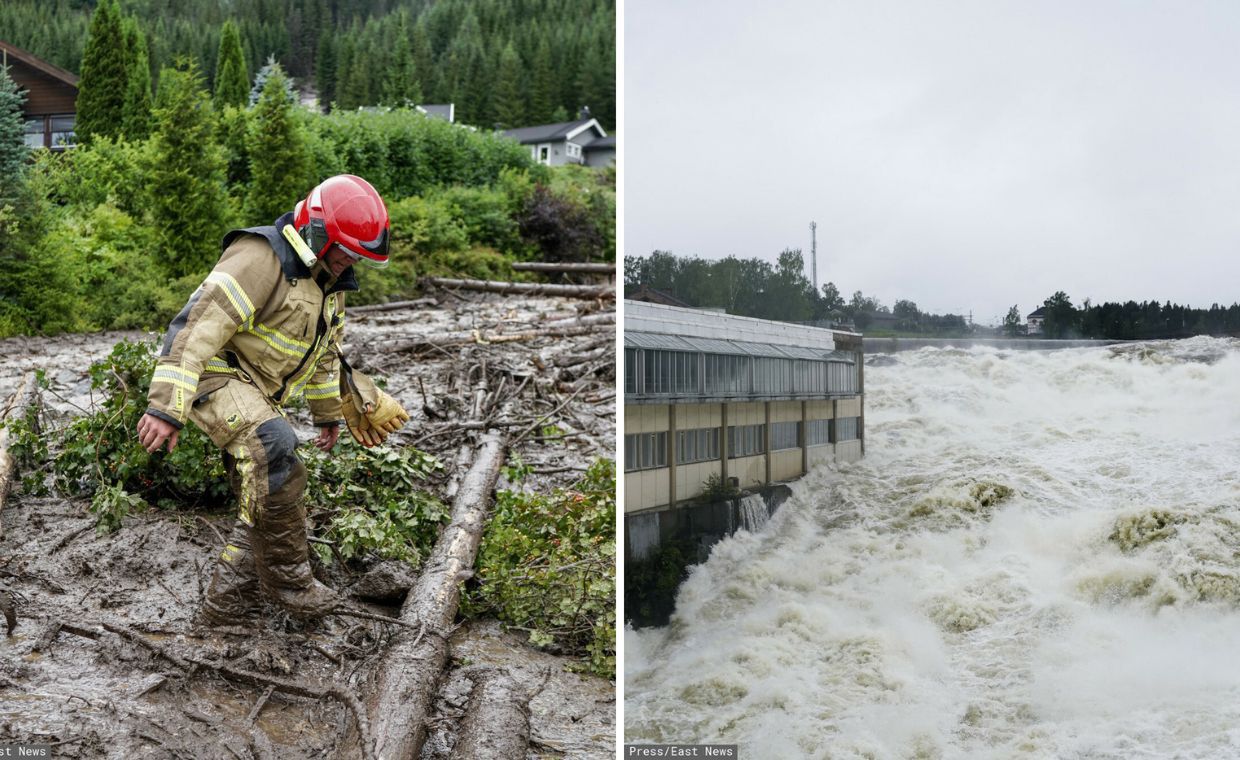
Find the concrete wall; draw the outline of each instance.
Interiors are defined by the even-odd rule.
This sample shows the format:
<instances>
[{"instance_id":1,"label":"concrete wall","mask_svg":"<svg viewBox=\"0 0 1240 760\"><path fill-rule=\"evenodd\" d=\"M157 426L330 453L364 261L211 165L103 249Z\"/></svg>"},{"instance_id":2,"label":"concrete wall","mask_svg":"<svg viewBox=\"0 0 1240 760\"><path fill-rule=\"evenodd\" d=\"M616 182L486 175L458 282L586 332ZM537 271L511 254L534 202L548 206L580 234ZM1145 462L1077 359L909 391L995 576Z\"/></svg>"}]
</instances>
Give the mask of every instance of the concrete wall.
<instances>
[{"instance_id":1,"label":"concrete wall","mask_svg":"<svg viewBox=\"0 0 1240 760\"><path fill-rule=\"evenodd\" d=\"M830 444L825 444L810 447L807 454L808 462L810 468L823 464L835 461L835 446Z\"/></svg>"},{"instance_id":2,"label":"concrete wall","mask_svg":"<svg viewBox=\"0 0 1240 760\"><path fill-rule=\"evenodd\" d=\"M862 459L862 442L857 440L835 443L835 455L836 461L845 462L850 462Z\"/></svg>"},{"instance_id":3,"label":"concrete wall","mask_svg":"<svg viewBox=\"0 0 1240 760\"><path fill-rule=\"evenodd\" d=\"M670 473L668 468L654 469L625 473L624 479L625 487L625 512L641 510L652 505L667 505L671 502L669 489Z\"/></svg>"},{"instance_id":4,"label":"concrete wall","mask_svg":"<svg viewBox=\"0 0 1240 760\"><path fill-rule=\"evenodd\" d=\"M729 477L737 478L741 488L751 488L766 482L766 459L764 455L761 455L728 460L728 471Z\"/></svg>"},{"instance_id":5,"label":"concrete wall","mask_svg":"<svg viewBox=\"0 0 1240 760\"><path fill-rule=\"evenodd\" d=\"M734 426L761 424L765 424L766 420L765 404L761 402L747 402L743 403L732 403L728 405L728 426Z\"/></svg>"},{"instance_id":6,"label":"concrete wall","mask_svg":"<svg viewBox=\"0 0 1240 760\"><path fill-rule=\"evenodd\" d=\"M678 502L691 499L699 495L702 490L702 484L711 476L722 477L722 465L719 460L714 461L677 465L677 473L676 498Z\"/></svg>"},{"instance_id":7,"label":"concrete wall","mask_svg":"<svg viewBox=\"0 0 1240 760\"><path fill-rule=\"evenodd\" d=\"M836 402L836 410L835 414L836 418L856 417L860 416L862 407L860 397L851 397L853 398L841 399Z\"/></svg>"},{"instance_id":8,"label":"concrete wall","mask_svg":"<svg viewBox=\"0 0 1240 760\"><path fill-rule=\"evenodd\" d=\"M669 416L668 405L661 404L653 405L629 405L624 407L624 414L625 434L644 433L667 431L669 427Z\"/></svg>"},{"instance_id":9,"label":"concrete wall","mask_svg":"<svg viewBox=\"0 0 1240 760\"><path fill-rule=\"evenodd\" d=\"M690 430L704 428L720 427L722 423L722 404L686 404L676 406L676 430Z\"/></svg>"},{"instance_id":10,"label":"concrete wall","mask_svg":"<svg viewBox=\"0 0 1240 760\"><path fill-rule=\"evenodd\" d=\"M798 401L777 401L775 402L770 402L772 423L781 422L802 421L802 402Z\"/></svg>"},{"instance_id":11,"label":"concrete wall","mask_svg":"<svg viewBox=\"0 0 1240 760\"><path fill-rule=\"evenodd\" d=\"M773 481L789 480L804 474L801 469L802 465L802 452L800 448L776 451L771 453L771 475Z\"/></svg>"}]
</instances>

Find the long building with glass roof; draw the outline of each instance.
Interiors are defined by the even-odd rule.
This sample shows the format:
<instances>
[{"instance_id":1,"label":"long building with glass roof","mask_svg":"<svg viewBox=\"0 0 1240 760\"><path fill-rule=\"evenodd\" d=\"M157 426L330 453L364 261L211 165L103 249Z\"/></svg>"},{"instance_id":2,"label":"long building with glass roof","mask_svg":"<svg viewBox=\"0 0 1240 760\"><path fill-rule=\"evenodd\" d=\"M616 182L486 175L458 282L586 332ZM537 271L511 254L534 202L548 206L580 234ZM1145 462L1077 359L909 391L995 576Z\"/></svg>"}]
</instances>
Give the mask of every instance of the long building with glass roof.
<instances>
[{"instance_id":1,"label":"long building with glass roof","mask_svg":"<svg viewBox=\"0 0 1240 760\"><path fill-rule=\"evenodd\" d=\"M624 306L624 508L628 524L643 534L668 532L659 514L699 499L708 480L748 489L797 478L822 461L859 459L864 448L862 351L860 334L692 309L626 300Z\"/></svg>"}]
</instances>

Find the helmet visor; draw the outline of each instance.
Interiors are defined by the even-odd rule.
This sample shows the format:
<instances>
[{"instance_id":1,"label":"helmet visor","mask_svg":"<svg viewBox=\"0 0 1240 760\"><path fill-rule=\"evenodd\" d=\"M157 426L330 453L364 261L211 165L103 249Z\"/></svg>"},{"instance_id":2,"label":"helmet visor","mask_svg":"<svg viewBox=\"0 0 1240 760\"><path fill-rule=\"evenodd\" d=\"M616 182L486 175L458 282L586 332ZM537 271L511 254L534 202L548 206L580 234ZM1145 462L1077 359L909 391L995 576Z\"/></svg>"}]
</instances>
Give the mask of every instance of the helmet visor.
<instances>
[{"instance_id":1,"label":"helmet visor","mask_svg":"<svg viewBox=\"0 0 1240 760\"><path fill-rule=\"evenodd\" d=\"M360 263L372 268L382 269L388 266L389 260L385 255L383 259L372 258L368 255L364 255L353 251L339 243L335 243L332 247L348 259L351 265Z\"/></svg>"}]
</instances>

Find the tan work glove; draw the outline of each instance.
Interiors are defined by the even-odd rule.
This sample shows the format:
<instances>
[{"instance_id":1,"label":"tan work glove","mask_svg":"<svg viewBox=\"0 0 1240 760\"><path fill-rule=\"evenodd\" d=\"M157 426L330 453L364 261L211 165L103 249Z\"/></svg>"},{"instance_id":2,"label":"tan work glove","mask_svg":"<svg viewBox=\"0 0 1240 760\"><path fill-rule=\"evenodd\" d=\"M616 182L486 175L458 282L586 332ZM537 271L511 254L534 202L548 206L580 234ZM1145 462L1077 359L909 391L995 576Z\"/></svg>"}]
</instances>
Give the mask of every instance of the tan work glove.
<instances>
[{"instance_id":1,"label":"tan work glove","mask_svg":"<svg viewBox=\"0 0 1240 760\"><path fill-rule=\"evenodd\" d=\"M358 371L341 372L341 394L342 410L348 429L357 442L367 448L382 444L389 435L402 427L410 418L408 414L394 398L377 387L370 378Z\"/></svg>"}]
</instances>

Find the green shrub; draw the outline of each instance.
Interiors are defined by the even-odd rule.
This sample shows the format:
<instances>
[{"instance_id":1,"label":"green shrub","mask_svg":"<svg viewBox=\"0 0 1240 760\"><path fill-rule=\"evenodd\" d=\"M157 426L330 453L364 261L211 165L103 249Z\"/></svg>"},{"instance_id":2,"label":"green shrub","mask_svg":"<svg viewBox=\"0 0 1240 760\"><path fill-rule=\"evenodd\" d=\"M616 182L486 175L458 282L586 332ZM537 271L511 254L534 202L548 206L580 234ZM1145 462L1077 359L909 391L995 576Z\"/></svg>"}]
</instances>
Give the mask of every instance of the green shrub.
<instances>
[{"instance_id":1,"label":"green shrub","mask_svg":"<svg viewBox=\"0 0 1240 760\"><path fill-rule=\"evenodd\" d=\"M582 656L593 674L615 677L615 462L599 459L576 486L547 495L502 491L497 494L496 511L484 537L477 560L477 585L463 600L467 614L492 612L509 626L527 633L532 644Z\"/></svg>"},{"instance_id":2,"label":"green shrub","mask_svg":"<svg viewBox=\"0 0 1240 760\"><path fill-rule=\"evenodd\" d=\"M418 487L428 476L444 468L434 457L411 447L366 449L354 443L345 433L341 442L330 454L307 446L302 454L309 474L308 504L311 511L324 511L324 537L334 542L339 558L347 560L371 551L382 557L419 563L438 537L439 527L449 516L448 510L436 497ZM317 545L316 550L325 562L330 561L331 553L327 546Z\"/></svg>"}]
</instances>

